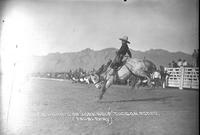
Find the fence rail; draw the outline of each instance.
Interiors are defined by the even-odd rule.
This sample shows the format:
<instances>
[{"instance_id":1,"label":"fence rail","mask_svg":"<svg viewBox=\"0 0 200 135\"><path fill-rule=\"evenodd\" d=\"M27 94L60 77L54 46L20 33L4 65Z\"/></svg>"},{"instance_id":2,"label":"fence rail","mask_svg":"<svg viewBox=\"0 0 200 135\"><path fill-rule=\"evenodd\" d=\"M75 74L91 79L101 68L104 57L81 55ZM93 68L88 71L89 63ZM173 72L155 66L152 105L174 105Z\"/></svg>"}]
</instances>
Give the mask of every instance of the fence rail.
<instances>
[{"instance_id":1,"label":"fence rail","mask_svg":"<svg viewBox=\"0 0 200 135\"><path fill-rule=\"evenodd\" d=\"M199 68L195 67L196 68L192 67L181 67L179 68L165 68L170 75L166 81L166 86L171 87L179 87L179 89L188 88L195 89L199 89Z\"/></svg>"}]
</instances>

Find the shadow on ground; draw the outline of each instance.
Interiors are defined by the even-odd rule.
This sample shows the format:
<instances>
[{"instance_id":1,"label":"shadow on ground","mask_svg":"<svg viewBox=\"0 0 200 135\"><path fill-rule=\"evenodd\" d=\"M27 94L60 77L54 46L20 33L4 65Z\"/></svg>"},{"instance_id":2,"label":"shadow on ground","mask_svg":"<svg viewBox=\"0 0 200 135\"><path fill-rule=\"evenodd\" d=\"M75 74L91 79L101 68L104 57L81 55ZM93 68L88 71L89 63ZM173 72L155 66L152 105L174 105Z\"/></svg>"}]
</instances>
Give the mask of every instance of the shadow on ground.
<instances>
[{"instance_id":1,"label":"shadow on ground","mask_svg":"<svg viewBox=\"0 0 200 135\"><path fill-rule=\"evenodd\" d=\"M148 98L134 99L135 98L127 100L122 100L108 101L104 101L102 100L98 102L100 103L107 103L122 102L138 102L153 101L164 101L168 99L174 98L176 96L168 96L164 97L156 97Z\"/></svg>"}]
</instances>

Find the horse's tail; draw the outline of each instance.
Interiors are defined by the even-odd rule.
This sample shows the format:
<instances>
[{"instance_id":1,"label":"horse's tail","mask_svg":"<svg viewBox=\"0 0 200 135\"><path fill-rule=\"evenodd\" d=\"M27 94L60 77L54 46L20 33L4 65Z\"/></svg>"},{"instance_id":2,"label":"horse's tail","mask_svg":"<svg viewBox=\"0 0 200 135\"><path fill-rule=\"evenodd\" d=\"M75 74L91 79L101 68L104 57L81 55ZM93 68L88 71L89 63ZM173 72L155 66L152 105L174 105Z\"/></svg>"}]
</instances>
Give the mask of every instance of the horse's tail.
<instances>
[{"instance_id":1,"label":"horse's tail","mask_svg":"<svg viewBox=\"0 0 200 135\"><path fill-rule=\"evenodd\" d=\"M146 59L143 60L143 61L146 66L147 68L148 66L148 70L151 74L152 73L157 70L157 68L155 64L151 61Z\"/></svg>"}]
</instances>

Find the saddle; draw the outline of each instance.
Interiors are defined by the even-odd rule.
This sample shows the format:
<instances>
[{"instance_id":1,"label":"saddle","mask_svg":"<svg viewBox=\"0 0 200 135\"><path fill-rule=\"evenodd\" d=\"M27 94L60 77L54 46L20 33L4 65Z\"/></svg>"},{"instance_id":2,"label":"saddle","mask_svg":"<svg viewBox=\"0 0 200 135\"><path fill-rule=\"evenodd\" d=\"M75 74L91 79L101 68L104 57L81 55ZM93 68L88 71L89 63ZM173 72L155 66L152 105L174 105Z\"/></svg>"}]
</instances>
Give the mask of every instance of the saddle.
<instances>
[{"instance_id":1,"label":"saddle","mask_svg":"<svg viewBox=\"0 0 200 135\"><path fill-rule=\"evenodd\" d=\"M126 60L124 60L120 63L118 63L112 66L111 69L112 67L115 71L119 71L124 64L125 66Z\"/></svg>"}]
</instances>

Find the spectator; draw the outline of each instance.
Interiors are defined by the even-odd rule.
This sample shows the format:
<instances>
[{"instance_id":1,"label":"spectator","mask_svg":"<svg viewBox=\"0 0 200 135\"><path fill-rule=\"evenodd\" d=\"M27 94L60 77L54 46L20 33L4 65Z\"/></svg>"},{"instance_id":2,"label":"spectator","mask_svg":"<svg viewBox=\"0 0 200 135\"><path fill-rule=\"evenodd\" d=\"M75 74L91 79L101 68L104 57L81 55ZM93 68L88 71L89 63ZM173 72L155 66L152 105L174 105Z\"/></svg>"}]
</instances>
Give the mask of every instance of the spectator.
<instances>
[{"instance_id":1,"label":"spectator","mask_svg":"<svg viewBox=\"0 0 200 135\"><path fill-rule=\"evenodd\" d=\"M174 61L172 61L172 66L173 68L177 68L178 66L176 62Z\"/></svg>"},{"instance_id":2,"label":"spectator","mask_svg":"<svg viewBox=\"0 0 200 135\"><path fill-rule=\"evenodd\" d=\"M177 63L177 64L179 67L183 66L183 63L181 59L179 59Z\"/></svg>"},{"instance_id":3,"label":"spectator","mask_svg":"<svg viewBox=\"0 0 200 135\"><path fill-rule=\"evenodd\" d=\"M198 58L198 53L196 49L195 49L192 55L193 59L193 63L194 67L197 67L199 65ZM199 49L198 48L198 50L199 50Z\"/></svg>"},{"instance_id":4,"label":"spectator","mask_svg":"<svg viewBox=\"0 0 200 135\"><path fill-rule=\"evenodd\" d=\"M188 62L185 60L183 60L183 67L188 67Z\"/></svg>"}]
</instances>

